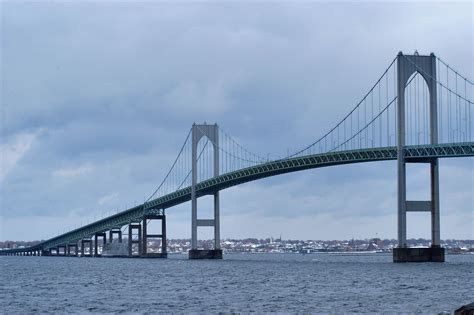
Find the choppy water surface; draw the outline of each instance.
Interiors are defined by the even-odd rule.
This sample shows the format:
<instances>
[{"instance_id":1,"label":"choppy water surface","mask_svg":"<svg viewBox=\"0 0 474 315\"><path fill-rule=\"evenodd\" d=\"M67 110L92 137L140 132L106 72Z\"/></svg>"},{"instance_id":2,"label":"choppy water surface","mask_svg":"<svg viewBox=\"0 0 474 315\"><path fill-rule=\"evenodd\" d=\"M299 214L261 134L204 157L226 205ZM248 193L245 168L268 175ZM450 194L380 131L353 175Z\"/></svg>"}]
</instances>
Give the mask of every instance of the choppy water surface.
<instances>
[{"instance_id":1,"label":"choppy water surface","mask_svg":"<svg viewBox=\"0 0 474 315\"><path fill-rule=\"evenodd\" d=\"M435 313L453 310L462 305L474 301L474 255L446 256L447 263L393 264L390 255L381 254L348 256L335 254L288 255L284 254L226 254L224 261L189 261L185 255L172 255L167 259L125 259L58 257L1 257L0 313L60 312L75 313L95 312L100 313L122 312L153 313L161 311L192 312L251 312L366 312L399 311Z\"/></svg>"}]
</instances>

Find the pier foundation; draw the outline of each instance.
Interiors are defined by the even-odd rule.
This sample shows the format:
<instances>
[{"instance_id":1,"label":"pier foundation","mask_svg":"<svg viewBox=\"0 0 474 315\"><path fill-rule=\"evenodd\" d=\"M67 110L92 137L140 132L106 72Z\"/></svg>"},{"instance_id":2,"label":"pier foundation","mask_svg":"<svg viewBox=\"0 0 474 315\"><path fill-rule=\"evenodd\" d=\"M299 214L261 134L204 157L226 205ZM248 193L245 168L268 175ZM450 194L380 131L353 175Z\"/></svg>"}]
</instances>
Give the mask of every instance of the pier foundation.
<instances>
[{"instance_id":1,"label":"pier foundation","mask_svg":"<svg viewBox=\"0 0 474 315\"><path fill-rule=\"evenodd\" d=\"M189 259L223 259L223 254L222 249L214 249L210 250L200 249L192 249L190 250L189 251Z\"/></svg>"},{"instance_id":2,"label":"pier foundation","mask_svg":"<svg viewBox=\"0 0 474 315\"><path fill-rule=\"evenodd\" d=\"M393 248L393 261L396 262L445 262L445 252L444 248L440 247L420 248L411 248L405 247L407 248Z\"/></svg>"}]
</instances>

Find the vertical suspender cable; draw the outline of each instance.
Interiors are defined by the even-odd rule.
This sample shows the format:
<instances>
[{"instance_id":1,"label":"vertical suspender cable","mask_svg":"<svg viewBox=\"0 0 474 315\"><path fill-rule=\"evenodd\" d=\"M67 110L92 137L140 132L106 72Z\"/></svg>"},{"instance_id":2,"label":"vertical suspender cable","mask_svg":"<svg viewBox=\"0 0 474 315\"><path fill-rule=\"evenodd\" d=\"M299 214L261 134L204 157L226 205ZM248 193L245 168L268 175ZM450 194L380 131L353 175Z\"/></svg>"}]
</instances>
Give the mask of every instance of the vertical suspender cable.
<instances>
[{"instance_id":1,"label":"vertical suspender cable","mask_svg":"<svg viewBox=\"0 0 474 315\"><path fill-rule=\"evenodd\" d=\"M379 146L382 147L382 115L379 120ZM379 83L378 88L378 98L379 110L379 114L381 111L381 83ZM374 145L373 148L375 145L374 143Z\"/></svg>"},{"instance_id":2,"label":"vertical suspender cable","mask_svg":"<svg viewBox=\"0 0 474 315\"><path fill-rule=\"evenodd\" d=\"M446 74L448 91L447 92L447 96L448 114L448 142L451 143L451 99L449 91L449 74L448 67L446 64Z\"/></svg>"},{"instance_id":3,"label":"vertical suspender cable","mask_svg":"<svg viewBox=\"0 0 474 315\"><path fill-rule=\"evenodd\" d=\"M467 81L465 78L465 96L464 94L465 102L465 108L467 107L468 112L466 114L466 141L467 143L468 139L471 139L471 129L470 131L471 126L470 119L471 119L470 114L470 106L467 101Z\"/></svg>"},{"instance_id":4,"label":"vertical suspender cable","mask_svg":"<svg viewBox=\"0 0 474 315\"><path fill-rule=\"evenodd\" d=\"M455 101L455 111L456 127L456 131L457 131L455 135L456 136L456 140L459 141L460 126L459 125L459 119L458 102L459 97L458 96L458 89L457 78L457 74L455 71L455 90L456 94Z\"/></svg>"},{"instance_id":5,"label":"vertical suspender cable","mask_svg":"<svg viewBox=\"0 0 474 315\"><path fill-rule=\"evenodd\" d=\"M387 112L387 142L387 146L390 146L389 131L389 117L390 109L388 109ZM388 90L389 92L388 85L388 75L386 75L386 103L384 104L388 104Z\"/></svg>"},{"instance_id":6,"label":"vertical suspender cable","mask_svg":"<svg viewBox=\"0 0 474 315\"><path fill-rule=\"evenodd\" d=\"M443 128L442 130L443 122L443 118L442 120L443 114L443 105L442 107L443 101L442 103L443 98L442 89L440 88L436 90L438 91L439 108L439 122L438 126L439 130L438 135L440 144L441 143L443 143ZM439 66L439 59L437 59L437 80L439 83L440 79L440 72L441 70Z\"/></svg>"}]
</instances>

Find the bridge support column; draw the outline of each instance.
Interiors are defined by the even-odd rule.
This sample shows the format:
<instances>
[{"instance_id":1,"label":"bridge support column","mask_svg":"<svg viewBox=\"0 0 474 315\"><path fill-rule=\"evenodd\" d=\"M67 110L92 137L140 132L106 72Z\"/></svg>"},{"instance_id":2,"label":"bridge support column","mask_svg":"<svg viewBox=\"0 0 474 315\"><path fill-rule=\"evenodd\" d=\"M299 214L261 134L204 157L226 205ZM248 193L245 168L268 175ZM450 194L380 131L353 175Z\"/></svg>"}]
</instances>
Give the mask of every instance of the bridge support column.
<instances>
[{"instance_id":1,"label":"bridge support column","mask_svg":"<svg viewBox=\"0 0 474 315\"><path fill-rule=\"evenodd\" d=\"M67 246L67 252L68 250L67 255L70 256L73 256L77 257L79 253L78 252L78 244L76 243L72 243ZM71 254L71 248L74 248L74 254L72 255Z\"/></svg>"},{"instance_id":2,"label":"bridge support column","mask_svg":"<svg viewBox=\"0 0 474 315\"><path fill-rule=\"evenodd\" d=\"M132 223L129 225L128 238L128 247L129 257L140 257L142 253L142 228L140 223ZM138 255L133 255L133 244L137 244L138 248ZM138 236L138 240L134 240L134 235ZM135 229L137 232L135 235L133 232Z\"/></svg>"},{"instance_id":3,"label":"bridge support column","mask_svg":"<svg viewBox=\"0 0 474 315\"><path fill-rule=\"evenodd\" d=\"M93 253L92 243L92 239L82 239L81 242L81 257L92 257ZM89 252L87 255L85 251L85 246L86 242L89 246Z\"/></svg>"},{"instance_id":4,"label":"bridge support column","mask_svg":"<svg viewBox=\"0 0 474 315\"><path fill-rule=\"evenodd\" d=\"M118 234L118 242L121 243L122 243L122 232L120 228L116 229L111 229L109 232L109 237L110 241L108 242L113 243L113 236L114 234Z\"/></svg>"},{"instance_id":5,"label":"bridge support column","mask_svg":"<svg viewBox=\"0 0 474 315\"><path fill-rule=\"evenodd\" d=\"M189 252L189 259L223 259L222 250L220 247L220 212L219 193L218 191L214 192L214 219L198 219L197 203L198 193L196 189L197 187L197 147L199 142L202 137L207 137L213 145L213 151L214 175L215 177L219 175L219 137L217 124L211 125L204 124L200 125L193 124L192 129L192 181L191 192L192 214L192 232L191 249ZM199 249L198 246L197 231L200 226L214 227L214 249Z\"/></svg>"},{"instance_id":6,"label":"bridge support column","mask_svg":"<svg viewBox=\"0 0 474 315\"><path fill-rule=\"evenodd\" d=\"M57 255L60 256L66 256L67 254L66 245L58 245L57 248ZM61 252L62 249L62 254Z\"/></svg>"},{"instance_id":7,"label":"bridge support column","mask_svg":"<svg viewBox=\"0 0 474 315\"><path fill-rule=\"evenodd\" d=\"M409 78L413 73L418 72L422 75L428 86L430 97L430 144L438 144L437 92L436 79L436 58L433 53L429 56L410 55L406 57L400 52L397 58L397 96L397 133L398 193L398 247L393 249L393 262L423 262L427 261L444 262L444 249L440 245L440 224L439 189L439 166L437 158L433 158L421 160L417 159L406 159L405 154L406 129L405 120L405 87ZM406 197L406 163L430 163L431 191L431 200L427 201L408 201ZM432 236L431 248L408 248L406 241L406 215L407 211L425 211L431 213L431 238Z\"/></svg>"},{"instance_id":8,"label":"bridge support column","mask_svg":"<svg viewBox=\"0 0 474 315\"><path fill-rule=\"evenodd\" d=\"M161 214L152 214L143 216L142 239L142 250L141 257L152 258L167 258L167 249L166 226L166 217L163 209ZM161 234L148 234L147 223L148 220L161 220L162 225ZM153 253L149 252L148 245L148 238L155 238L161 239L161 251Z\"/></svg>"},{"instance_id":9,"label":"bridge support column","mask_svg":"<svg viewBox=\"0 0 474 315\"><path fill-rule=\"evenodd\" d=\"M106 244L106 233L104 232L102 233L96 233L94 237L94 256L96 257L100 257L101 255L98 250L99 248L99 237L102 237L102 250Z\"/></svg>"}]
</instances>

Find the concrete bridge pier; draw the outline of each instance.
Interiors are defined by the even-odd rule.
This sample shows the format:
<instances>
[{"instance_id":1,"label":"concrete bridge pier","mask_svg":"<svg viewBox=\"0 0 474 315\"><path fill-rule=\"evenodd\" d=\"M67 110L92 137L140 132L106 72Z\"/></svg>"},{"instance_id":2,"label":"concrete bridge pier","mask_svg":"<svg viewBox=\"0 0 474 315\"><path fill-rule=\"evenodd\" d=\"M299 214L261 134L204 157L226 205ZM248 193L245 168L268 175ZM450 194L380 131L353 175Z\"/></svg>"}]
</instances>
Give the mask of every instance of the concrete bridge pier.
<instances>
[{"instance_id":1,"label":"concrete bridge pier","mask_svg":"<svg viewBox=\"0 0 474 315\"><path fill-rule=\"evenodd\" d=\"M410 77L417 72L421 75L427 84L429 93L429 106L430 144L434 145L438 144L437 86L436 77L436 58L433 53L429 56L411 55L404 55L400 52L397 58L397 149L398 177L397 175L398 186L398 247L393 249L393 262L444 262L445 258L444 250L440 244L440 213L439 190L439 167L438 158L418 159L406 159L405 154L406 130L405 118L406 120L405 105L405 87ZM406 163L428 163L430 167L431 200L425 201L411 201L407 200L406 185ZM409 248L406 243L407 236L406 227L406 213L410 211L419 211L431 213L431 230L432 244L431 248Z\"/></svg>"},{"instance_id":2,"label":"concrete bridge pier","mask_svg":"<svg viewBox=\"0 0 474 315\"><path fill-rule=\"evenodd\" d=\"M129 257L140 257L142 253L142 228L140 223L131 223L130 225L129 223L128 238L128 253ZM133 255L133 244L137 244L138 246L138 253L137 255ZM138 240L134 240L134 235L138 236ZM136 229L137 233L135 235L134 232Z\"/></svg>"},{"instance_id":3,"label":"concrete bridge pier","mask_svg":"<svg viewBox=\"0 0 474 315\"><path fill-rule=\"evenodd\" d=\"M100 233L96 233L94 237L94 256L97 257L101 257L101 255L98 250L99 248L99 237L102 237L102 249L103 249L107 242L106 237L106 233L104 232Z\"/></svg>"},{"instance_id":4,"label":"concrete bridge pier","mask_svg":"<svg viewBox=\"0 0 474 315\"><path fill-rule=\"evenodd\" d=\"M115 228L117 229L112 229L109 231L109 235L110 243L113 243L113 235L116 234L118 235L118 242L121 243L122 243L122 232L120 228Z\"/></svg>"},{"instance_id":5,"label":"concrete bridge pier","mask_svg":"<svg viewBox=\"0 0 474 315\"><path fill-rule=\"evenodd\" d=\"M93 252L92 239L82 239L81 242L81 257L91 257L93 256ZM86 254L85 251L85 246L86 242L89 246L89 254Z\"/></svg>"},{"instance_id":6,"label":"concrete bridge pier","mask_svg":"<svg viewBox=\"0 0 474 315\"><path fill-rule=\"evenodd\" d=\"M142 239L142 250L141 257L148 258L167 258L167 249L166 226L166 217L163 210L162 214L152 214L143 216ZM161 234L148 234L147 224L149 220L161 220L162 226ZM153 253L149 252L148 245L148 238L161 239L161 252Z\"/></svg>"},{"instance_id":7,"label":"concrete bridge pier","mask_svg":"<svg viewBox=\"0 0 474 315\"><path fill-rule=\"evenodd\" d=\"M60 256L66 256L67 254L67 245L58 245L57 248L57 255ZM61 252L62 249L62 254Z\"/></svg>"},{"instance_id":8,"label":"concrete bridge pier","mask_svg":"<svg viewBox=\"0 0 474 315\"><path fill-rule=\"evenodd\" d=\"M72 256L77 257L79 253L78 252L78 244L76 243L71 243L67 245L67 256ZM74 254L71 255L71 248L74 248Z\"/></svg>"}]
</instances>

